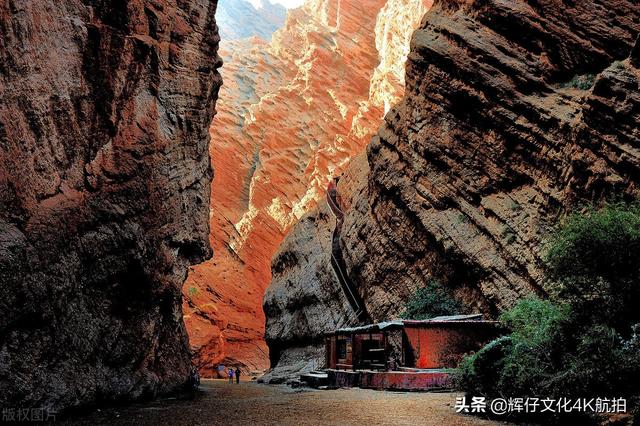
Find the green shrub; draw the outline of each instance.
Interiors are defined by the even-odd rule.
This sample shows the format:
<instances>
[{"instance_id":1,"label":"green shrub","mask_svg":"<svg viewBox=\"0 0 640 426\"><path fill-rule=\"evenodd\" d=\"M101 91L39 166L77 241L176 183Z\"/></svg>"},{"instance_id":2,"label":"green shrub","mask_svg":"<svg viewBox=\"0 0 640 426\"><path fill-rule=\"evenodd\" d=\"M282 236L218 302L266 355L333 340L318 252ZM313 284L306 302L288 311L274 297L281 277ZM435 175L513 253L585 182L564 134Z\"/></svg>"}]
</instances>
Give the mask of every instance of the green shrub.
<instances>
[{"instance_id":1,"label":"green shrub","mask_svg":"<svg viewBox=\"0 0 640 426\"><path fill-rule=\"evenodd\" d=\"M501 233L501 236L505 239L507 244L511 244L515 242L517 238L517 237L512 228L507 225L503 225Z\"/></svg>"},{"instance_id":2,"label":"green shrub","mask_svg":"<svg viewBox=\"0 0 640 426\"><path fill-rule=\"evenodd\" d=\"M631 336L628 339L622 340L622 345L621 353L624 360L623 369L620 373L625 377L628 384L634 386L640 383L640 324L635 324L632 328ZM639 396L638 391L636 388L636 395Z\"/></svg>"},{"instance_id":3,"label":"green shrub","mask_svg":"<svg viewBox=\"0 0 640 426\"><path fill-rule=\"evenodd\" d=\"M558 347L564 345L562 331L570 315L569 309L565 306L556 305L549 301L533 299L525 299L517 304L514 308L501 316L501 321L511 332L512 349L505 358L505 363L501 379L501 386L513 395L530 395L542 392L549 382L553 380L552 371L556 369L558 358L556 351Z\"/></svg>"},{"instance_id":4,"label":"green shrub","mask_svg":"<svg viewBox=\"0 0 640 426\"><path fill-rule=\"evenodd\" d=\"M549 394L560 359L558 348L564 345L562 331L570 316L569 308L557 305L549 301L534 299L525 299L517 304L513 309L502 315L500 319L504 326L510 330L510 334L494 341L475 354L465 359L461 365L460 382L465 390L478 392L483 395L493 396L497 395L514 396Z\"/></svg>"},{"instance_id":5,"label":"green shrub","mask_svg":"<svg viewBox=\"0 0 640 426\"><path fill-rule=\"evenodd\" d=\"M628 330L631 325L640 322L640 279L640 262L637 257L640 252L640 204L610 204L599 210L590 210L585 213L571 215L564 222L551 239L545 260L549 282L548 289L553 298L570 304L580 320L585 322L610 324L619 330L624 329Z\"/></svg>"},{"instance_id":6,"label":"green shrub","mask_svg":"<svg viewBox=\"0 0 640 426\"><path fill-rule=\"evenodd\" d=\"M443 289L441 285L436 280L430 280L426 286L417 290L409 300L405 303L403 312L401 315L402 318L411 319L426 319L443 315L452 315L460 313L461 305Z\"/></svg>"},{"instance_id":7,"label":"green shrub","mask_svg":"<svg viewBox=\"0 0 640 426\"><path fill-rule=\"evenodd\" d=\"M461 213L456 217L455 222L457 225L464 223L469 223L470 221L469 217L463 213Z\"/></svg>"},{"instance_id":8,"label":"green shrub","mask_svg":"<svg viewBox=\"0 0 640 426\"><path fill-rule=\"evenodd\" d=\"M558 305L548 301L527 301L522 302L509 312L504 322L512 327L509 334L490 343L476 353L464 359L459 368L458 383L461 388L471 394L493 397L572 397L603 396L603 393L630 396L637 392L636 385L640 379L640 346L637 337L625 340L612 328L605 325L593 325L586 327L576 327L573 316L566 305Z\"/></svg>"},{"instance_id":9,"label":"green shrub","mask_svg":"<svg viewBox=\"0 0 640 426\"><path fill-rule=\"evenodd\" d=\"M561 85L564 88L576 88L582 90L587 90L594 86L596 76L593 74L585 74L583 75L576 75L569 81Z\"/></svg>"},{"instance_id":10,"label":"green shrub","mask_svg":"<svg viewBox=\"0 0 640 426\"><path fill-rule=\"evenodd\" d=\"M462 360L455 378L458 387L465 390L472 395L478 396L483 395L493 395L496 391L496 378L500 377L502 371L504 367L506 356L512 351L512 342L510 336L503 336L487 344L476 353L466 357Z\"/></svg>"},{"instance_id":11,"label":"green shrub","mask_svg":"<svg viewBox=\"0 0 640 426\"><path fill-rule=\"evenodd\" d=\"M508 204L509 209L512 211L518 211L522 210L522 206L517 202L515 200L509 199Z\"/></svg>"},{"instance_id":12,"label":"green shrub","mask_svg":"<svg viewBox=\"0 0 640 426\"><path fill-rule=\"evenodd\" d=\"M591 209L579 214L570 215L558 228L550 240L545 260L550 300L525 299L501 316L500 320L509 331L508 335L492 342L476 353L464 359L458 371L458 384L465 391L490 397L602 397L606 395L616 395L638 400L640 377L640 290L640 267L637 256L640 251L640 209L637 204L612 204L597 210Z\"/></svg>"},{"instance_id":13,"label":"green shrub","mask_svg":"<svg viewBox=\"0 0 640 426\"><path fill-rule=\"evenodd\" d=\"M621 61L617 60L618 61L614 61L611 66L614 68L612 69L621 70L625 68L625 64Z\"/></svg>"}]
</instances>

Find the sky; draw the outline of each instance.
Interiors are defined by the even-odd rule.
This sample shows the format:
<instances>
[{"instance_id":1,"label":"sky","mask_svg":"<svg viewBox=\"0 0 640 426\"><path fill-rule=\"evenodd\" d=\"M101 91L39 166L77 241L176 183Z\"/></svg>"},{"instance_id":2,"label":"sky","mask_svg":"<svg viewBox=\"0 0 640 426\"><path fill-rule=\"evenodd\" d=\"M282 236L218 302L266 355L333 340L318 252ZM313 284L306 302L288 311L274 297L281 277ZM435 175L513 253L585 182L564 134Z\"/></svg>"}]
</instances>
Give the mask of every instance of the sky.
<instances>
[{"instance_id":1,"label":"sky","mask_svg":"<svg viewBox=\"0 0 640 426\"><path fill-rule=\"evenodd\" d=\"M287 8L292 8L300 6L305 1L303 0L270 0L272 4L273 3L277 3ZM256 9L260 7L261 5L261 0L248 0Z\"/></svg>"},{"instance_id":2,"label":"sky","mask_svg":"<svg viewBox=\"0 0 640 426\"><path fill-rule=\"evenodd\" d=\"M305 1L303 0L272 0L272 3L278 3L288 8L292 8L300 6Z\"/></svg>"}]
</instances>

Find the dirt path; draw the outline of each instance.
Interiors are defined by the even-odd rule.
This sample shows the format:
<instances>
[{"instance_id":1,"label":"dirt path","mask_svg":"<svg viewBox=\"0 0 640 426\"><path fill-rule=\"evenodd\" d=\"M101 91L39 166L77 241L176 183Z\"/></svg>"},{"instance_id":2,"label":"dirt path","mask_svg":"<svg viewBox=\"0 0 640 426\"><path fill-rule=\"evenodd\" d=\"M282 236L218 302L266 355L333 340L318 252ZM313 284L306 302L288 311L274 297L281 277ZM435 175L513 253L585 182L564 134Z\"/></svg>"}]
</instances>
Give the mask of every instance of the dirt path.
<instances>
[{"instance_id":1,"label":"dirt path","mask_svg":"<svg viewBox=\"0 0 640 426\"><path fill-rule=\"evenodd\" d=\"M230 385L223 381L208 380L202 382L201 391L191 400L167 399L120 408L103 409L86 416L69 419L66 424L107 425L277 425L439 425L453 426L462 425L493 425L498 423L456 414L453 408L457 394L449 393L412 393L386 392L358 389L320 390L299 390L283 386L263 385L246 382L239 385Z\"/></svg>"}]
</instances>

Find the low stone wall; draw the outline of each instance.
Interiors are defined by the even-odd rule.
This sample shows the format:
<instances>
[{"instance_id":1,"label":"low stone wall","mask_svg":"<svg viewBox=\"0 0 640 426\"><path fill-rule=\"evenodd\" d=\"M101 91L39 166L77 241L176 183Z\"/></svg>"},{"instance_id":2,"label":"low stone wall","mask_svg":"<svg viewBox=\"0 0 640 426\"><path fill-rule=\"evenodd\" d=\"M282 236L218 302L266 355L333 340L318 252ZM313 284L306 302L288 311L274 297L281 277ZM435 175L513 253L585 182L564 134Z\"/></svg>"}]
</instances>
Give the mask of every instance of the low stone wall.
<instances>
[{"instance_id":1,"label":"low stone wall","mask_svg":"<svg viewBox=\"0 0 640 426\"><path fill-rule=\"evenodd\" d=\"M383 372L363 371L360 376L360 388L392 390L415 391L451 388L452 379L450 374L442 371L434 372Z\"/></svg>"},{"instance_id":2,"label":"low stone wall","mask_svg":"<svg viewBox=\"0 0 640 426\"><path fill-rule=\"evenodd\" d=\"M360 382L360 372L358 371L337 370L327 369L329 387L334 388L339 388L358 387Z\"/></svg>"},{"instance_id":3,"label":"low stone wall","mask_svg":"<svg viewBox=\"0 0 640 426\"><path fill-rule=\"evenodd\" d=\"M337 388L344 387L357 387L382 390L415 391L423 391L439 389L447 389L452 387L452 378L450 373L441 370L429 371L394 371L388 372L364 371L327 370L329 387Z\"/></svg>"}]
</instances>

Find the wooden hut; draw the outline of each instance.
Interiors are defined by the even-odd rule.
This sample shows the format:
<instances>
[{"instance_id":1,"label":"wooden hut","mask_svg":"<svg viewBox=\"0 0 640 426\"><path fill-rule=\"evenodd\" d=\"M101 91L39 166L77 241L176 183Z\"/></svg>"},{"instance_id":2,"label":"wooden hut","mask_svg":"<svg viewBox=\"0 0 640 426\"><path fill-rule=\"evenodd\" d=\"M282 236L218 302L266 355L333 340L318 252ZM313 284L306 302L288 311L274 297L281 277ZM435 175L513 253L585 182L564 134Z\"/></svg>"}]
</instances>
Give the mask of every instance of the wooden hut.
<instances>
[{"instance_id":1,"label":"wooden hut","mask_svg":"<svg viewBox=\"0 0 640 426\"><path fill-rule=\"evenodd\" d=\"M343 370L438 369L456 367L461 358L467 353L478 350L481 346L499 335L500 331L496 321L483 320L481 314L467 315L443 316L425 320L395 320L356 327L342 328L326 336L326 367L330 369Z\"/></svg>"}]
</instances>

